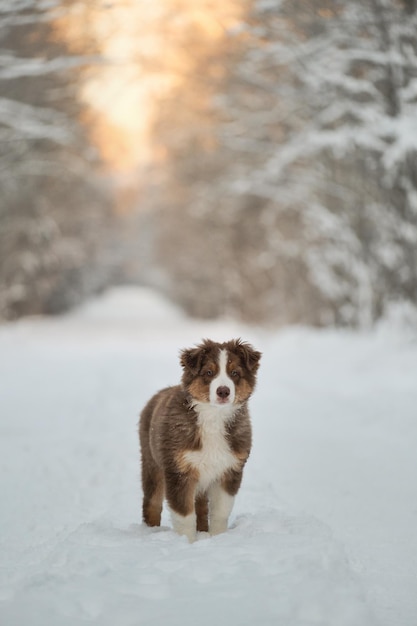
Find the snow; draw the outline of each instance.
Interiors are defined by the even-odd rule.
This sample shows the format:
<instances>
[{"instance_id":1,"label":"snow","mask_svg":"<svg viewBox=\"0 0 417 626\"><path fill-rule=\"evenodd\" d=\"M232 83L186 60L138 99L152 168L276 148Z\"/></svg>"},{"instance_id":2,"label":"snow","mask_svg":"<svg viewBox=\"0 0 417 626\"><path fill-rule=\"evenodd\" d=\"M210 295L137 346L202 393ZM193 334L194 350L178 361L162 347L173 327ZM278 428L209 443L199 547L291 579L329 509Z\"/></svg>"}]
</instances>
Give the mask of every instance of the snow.
<instances>
[{"instance_id":1,"label":"snow","mask_svg":"<svg viewBox=\"0 0 417 626\"><path fill-rule=\"evenodd\" d=\"M80 626L193 625L374 626L414 626L417 616L417 456L417 347L416 334L398 324L363 333L295 328L276 332L240 326L231 321L205 323L186 319L175 308L148 290L118 289L68 315L57 319L30 319L0 327L0 500L0 623L9 626ZM257 391L251 401L254 447L226 534L211 538L203 533L194 545L174 534L165 512L161 529L148 529L140 523L139 459L136 426L140 409L155 390L179 381L178 351L206 337L225 339L241 335L264 352Z\"/></svg>"}]
</instances>

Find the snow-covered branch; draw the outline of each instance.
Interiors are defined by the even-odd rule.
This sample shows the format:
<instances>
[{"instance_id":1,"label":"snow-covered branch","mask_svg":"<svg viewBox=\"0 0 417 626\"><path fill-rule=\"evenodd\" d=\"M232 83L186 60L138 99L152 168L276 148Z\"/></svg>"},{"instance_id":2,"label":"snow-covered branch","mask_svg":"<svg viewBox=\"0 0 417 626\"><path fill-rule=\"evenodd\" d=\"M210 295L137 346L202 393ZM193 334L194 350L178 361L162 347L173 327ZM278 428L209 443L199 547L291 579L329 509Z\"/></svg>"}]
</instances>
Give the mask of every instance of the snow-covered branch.
<instances>
[{"instance_id":1,"label":"snow-covered branch","mask_svg":"<svg viewBox=\"0 0 417 626\"><path fill-rule=\"evenodd\" d=\"M51 109L37 107L6 98L0 98L0 123L14 130L17 136L34 139L46 139L64 145L69 144L72 134L68 126L68 122L64 116Z\"/></svg>"}]
</instances>

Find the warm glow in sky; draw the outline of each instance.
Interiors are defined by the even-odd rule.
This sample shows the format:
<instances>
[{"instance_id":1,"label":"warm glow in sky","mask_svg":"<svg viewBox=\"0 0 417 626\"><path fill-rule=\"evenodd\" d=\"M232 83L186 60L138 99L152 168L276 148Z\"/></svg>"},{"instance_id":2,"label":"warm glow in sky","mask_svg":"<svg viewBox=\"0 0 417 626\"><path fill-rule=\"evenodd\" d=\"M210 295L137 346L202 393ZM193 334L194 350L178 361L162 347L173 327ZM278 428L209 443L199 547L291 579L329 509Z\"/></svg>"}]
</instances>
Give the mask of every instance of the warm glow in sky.
<instances>
[{"instance_id":1,"label":"warm glow in sky","mask_svg":"<svg viewBox=\"0 0 417 626\"><path fill-rule=\"evenodd\" d=\"M54 20L56 36L67 43L73 52L84 54L91 49L100 56L100 60L83 73L79 96L86 106L85 121L88 127L92 143L97 147L109 168L124 173L134 170L155 157L155 153L151 138L151 128L158 100L171 89L185 81L187 70L193 62L193 47L215 42L225 36L225 31L238 21L245 3L238 0L122 0L118 1L85 0L70 2L62 15Z\"/></svg>"}]
</instances>

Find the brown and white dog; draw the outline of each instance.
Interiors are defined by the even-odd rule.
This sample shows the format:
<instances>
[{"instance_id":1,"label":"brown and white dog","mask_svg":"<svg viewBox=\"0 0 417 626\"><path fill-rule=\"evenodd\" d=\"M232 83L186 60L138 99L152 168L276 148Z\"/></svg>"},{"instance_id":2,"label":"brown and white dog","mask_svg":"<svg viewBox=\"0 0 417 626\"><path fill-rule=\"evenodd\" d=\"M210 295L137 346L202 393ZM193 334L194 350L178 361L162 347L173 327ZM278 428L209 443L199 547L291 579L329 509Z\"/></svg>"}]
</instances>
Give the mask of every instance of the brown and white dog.
<instances>
[{"instance_id":1,"label":"brown and white dog","mask_svg":"<svg viewBox=\"0 0 417 626\"><path fill-rule=\"evenodd\" d=\"M254 389L261 354L247 343L238 339L222 343L205 340L195 348L182 350L180 358L183 372L181 385L163 389L153 396L141 413L139 429L142 458L143 520L150 526L159 526L164 496L168 503L175 531L194 542L197 531L208 531L213 535L226 531L234 500L241 483L243 469L251 448L251 426L247 402Z\"/></svg>"}]
</instances>

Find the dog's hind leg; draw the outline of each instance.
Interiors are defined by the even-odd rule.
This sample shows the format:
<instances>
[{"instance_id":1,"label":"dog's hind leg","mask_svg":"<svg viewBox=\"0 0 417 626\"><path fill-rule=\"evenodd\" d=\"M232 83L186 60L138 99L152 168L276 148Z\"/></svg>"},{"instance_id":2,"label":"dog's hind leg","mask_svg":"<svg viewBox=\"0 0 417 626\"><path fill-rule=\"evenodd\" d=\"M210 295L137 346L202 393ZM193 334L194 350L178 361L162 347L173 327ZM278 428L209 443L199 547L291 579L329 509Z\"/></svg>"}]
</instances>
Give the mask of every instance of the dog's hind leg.
<instances>
[{"instance_id":1,"label":"dog's hind leg","mask_svg":"<svg viewBox=\"0 0 417 626\"><path fill-rule=\"evenodd\" d=\"M143 493L143 519L146 524L150 526L159 526L161 522L161 517L164 494L164 479L163 472L156 463L152 455L149 439L149 433L151 413L146 408L141 417L139 432L141 452L141 473Z\"/></svg>"},{"instance_id":2,"label":"dog's hind leg","mask_svg":"<svg viewBox=\"0 0 417 626\"><path fill-rule=\"evenodd\" d=\"M196 498L195 504L195 508L197 519L197 531L202 532L208 532L208 499L207 494L198 494Z\"/></svg>"},{"instance_id":3,"label":"dog's hind leg","mask_svg":"<svg viewBox=\"0 0 417 626\"><path fill-rule=\"evenodd\" d=\"M149 526L159 526L161 522L161 517L164 494L164 482L163 473L156 465L153 461L142 465L142 477L143 499L143 521Z\"/></svg>"}]
</instances>

